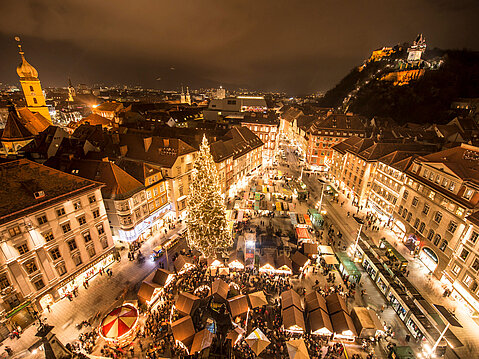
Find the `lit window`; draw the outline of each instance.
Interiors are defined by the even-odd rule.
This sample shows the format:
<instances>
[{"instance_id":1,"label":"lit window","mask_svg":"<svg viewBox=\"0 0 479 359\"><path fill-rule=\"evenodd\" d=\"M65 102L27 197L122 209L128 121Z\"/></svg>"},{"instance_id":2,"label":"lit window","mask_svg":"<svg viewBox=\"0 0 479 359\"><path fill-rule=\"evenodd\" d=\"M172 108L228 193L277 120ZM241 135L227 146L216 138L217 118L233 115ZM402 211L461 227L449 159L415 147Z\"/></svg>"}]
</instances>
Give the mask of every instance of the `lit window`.
<instances>
[{"instance_id":1,"label":"lit window","mask_svg":"<svg viewBox=\"0 0 479 359\"><path fill-rule=\"evenodd\" d=\"M430 191L430 192L428 196L429 199L434 200L435 196L435 192L434 191Z\"/></svg>"},{"instance_id":2,"label":"lit window","mask_svg":"<svg viewBox=\"0 0 479 359\"><path fill-rule=\"evenodd\" d=\"M466 189L463 195L464 198L469 199L472 197L474 191L472 189L466 188Z\"/></svg>"},{"instance_id":3,"label":"lit window","mask_svg":"<svg viewBox=\"0 0 479 359\"><path fill-rule=\"evenodd\" d=\"M8 230L11 237L13 237L21 233L20 227L18 226L14 226L16 227L11 228Z\"/></svg>"},{"instance_id":4,"label":"lit window","mask_svg":"<svg viewBox=\"0 0 479 359\"><path fill-rule=\"evenodd\" d=\"M444 252L446 249L448 245L448 241L447 240L443 240L443 241L440 246L439 249Z\"/></svg>"},{"instance_id":5,"label":"lit window","mask_svg":"<svg viewBox=\"0 0 479 359\"><path fill-rule=\"evenodd\" d=\"M44 238L46 242L48 242L54 239L54 237L52 231L50 231L42 233L42 235Z\"/></svg>"},{"instance_id":6,"label":"lit window","mask_svg":"<svg viewBox=\"0 0 479 359\"><path fill-rule=\"evenodd\" d=\"M460 257L463 261L467 261L466 260L470 252L467 249L463 248L461 252Z\"/></svg>"},{"instance_id":7,"label":"lit window","mask_svg":"<svg viewBox=\"0 0 479 359\"><path fill-rule=\"evenodd\" d=\"M458 265L454 265L453 270L452 268L452 272L456 275L458 275L461 269L462 268Z\"/></svg>"}]
</instances>

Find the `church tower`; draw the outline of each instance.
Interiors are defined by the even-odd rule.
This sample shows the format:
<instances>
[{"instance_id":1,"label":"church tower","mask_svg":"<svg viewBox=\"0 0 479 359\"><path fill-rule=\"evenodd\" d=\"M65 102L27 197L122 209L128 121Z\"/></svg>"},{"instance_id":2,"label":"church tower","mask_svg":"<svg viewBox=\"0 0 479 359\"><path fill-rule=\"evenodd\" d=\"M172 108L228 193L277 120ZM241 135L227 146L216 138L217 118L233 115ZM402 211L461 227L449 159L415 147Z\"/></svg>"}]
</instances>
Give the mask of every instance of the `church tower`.
<instances>
[{"instance_id":1,"label":"church tower","mask_svg":"<svg viewBox=\"0 0 479 359\"><path fill-rule=\"evenodd\" d=\"M70 79L69 78L68 95L68 102L74 102L74 97L76 96L76 92L75 89L72 84Z\"/></svg>"},{"instance_id":2,"label":"church tower","mask_svg":"<svg viewBox=\"0 0 479 359\"><path fill-rule=\"evenodd\" d=\"M26 61L19 38L17 37L14 39L18 42L19 52L22 62L17 68L17 73L20 77L20 81L28 109L34 113L39 113L51 123L52 122L41 86L40 80L38 78L38 73L36 69Z\"/></svg>"}]
</instances>

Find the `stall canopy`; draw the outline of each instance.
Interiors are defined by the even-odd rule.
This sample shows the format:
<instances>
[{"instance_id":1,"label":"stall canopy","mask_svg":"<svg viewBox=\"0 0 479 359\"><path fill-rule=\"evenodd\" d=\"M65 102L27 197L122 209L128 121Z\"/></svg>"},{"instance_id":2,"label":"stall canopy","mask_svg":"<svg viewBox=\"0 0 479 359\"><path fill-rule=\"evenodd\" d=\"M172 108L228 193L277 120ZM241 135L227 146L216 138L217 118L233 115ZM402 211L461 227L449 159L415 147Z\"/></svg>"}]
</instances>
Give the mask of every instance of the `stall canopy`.
<instances>
[{"instance_id":1,"label":"stall canopy","mask_svg":"<svg viewBox=\"0 0 479 359\"><path fill-rule=\"evenodd\" d=\"M286 309L292 306L294 306L299 309L302 310L303 306L302 307L301 299L298 293L292 289L291 289L281 293L281 304L283 309Z\"/></svg>"},{"instance_id":2,"label":"stall canopy","mask_svg":"<svg viewBox=\"0 0 479 359\"><path fill-rule=\"evenodd\" d=\"M291 306L286 309L282 310L282 315L283 325L286 330L297 331L305 332L305 325L304 321L303 312L298 309L296 306Z\"/></svg>"},{"instance_id":3,"label":"stall canopy","mask_svg":"<svg viewBox=\"0 0 479 359\"><path fill-rule=\"evenodd\" d=\"M237 326L235 328L229 331L227 335L227 339L231 339L231 346L233 347L240 338L244 333L245 332L241 327Z\"/></svg>"},{"instance_id":4,"label":"stall canopy","mask_svg":"<svg viewBox=\"0 0 479 359\"><path fill-rule=\"evenodd\" d=\"M257 328L245 339L247 343L255 354L258 355L270 344L269 340L262 331L258 328Z\"/></svg>"},{"instance_id":5,"label":"stall canopy","mask_svg":"<svg viewBox=\"0 0 479 359\"><path fill-rule=\"evenodd\" d=\"M318 309L308 313L308 322L310 330L312 334L321 335L329 335L333 333L333 327L329 315L322 309L318 308Z\"/></svg>"},{"instance_id":6,"label":"stall canopy","mask_svg":"<svg viewBox=\"0 0 479 359\"><path fill-rule=\"evenodd\" d=\"M192 258L183 255L179 255L175 261L174 262L175 271L180 272L194 266Z\"/></svg>"},{"instance_id":7,"label":"stall canopy","mask_svg":"<svg viewBox=\"0 0 479 359\"><path fill-rule=\"evenodd\" d=\"M343 311L338 311L337 313L330 315L331 322L335 333L346 336L357 336L356 330L352 320L350 316L347 312Z\"/></svg>"},{"instance_id":8,"label":"stall canopy","mask_svg":"<svg viewBox=\"0 0 479 359\"><path fill-rule=\"evenodd\" d=\"M173 278L175 274L173 272L163 269L156 269L156 270L152 276L150 273L150 275L147 279L151 276L151 282L152 282L159 285L164 287L165 286L169 284L169 283Z\"/></svg>"},{"instance_id":9,"label":"stall canopy","mask_svg":"<svg viewBox=\"0 0 479 359\"><path fill-rule=\"evenodd\" d=\"M343 297L341 296L336 292L329 295L325 298L328 310L328 313L331 315L336 313L340 311L343 311L347 312L347 306L345 301Z\"/></svg>"},{"instance_id":10,"label":"stall canopy","mask_svg":"<svg viewBox=\"0 0 479 359\"><path fill-rule=\"evenodd\" d=\"M254 308L261 307L268 304L268 302L265 295L263 291L259 291L257 292L256 292L248 294L248 297L251 308Z\"/></svg>"},{"instance_id":11,"label":"stall canopy","mask_svg":"<svg viewBox=\"0 0 479 359\"><path fill-rule=\"evenodd\" d=\"M199 302L200 298L194 295L187 292L181 292L178 297L175 303L175 307L181 314L186 315L190 315L193 311L195 307Z\"/></svg>"},{"instance_id":12,"label":"stall canopy","mask_svg":"<svg viewBox=\"0 0 479 359\"><path fill-rule=\"evenodd\" d=\"M339 263L335 256L329 255L323 257L325 261L326 264L331 265L339 264Z\"/></svg>"},{"instance_id":13,"label":"stall canopy","mask_svg":"<svg viewBox=\"0 0 479 359\"><path fill-rule=\"evenodd\" d=\"M183 343L187 348L192 344L195 334L195 330L193 322L191 316L188 315L172 323L171 322L171 327L173 334L175 340Z\"/></svg>"},{"instance_id":14,"label":"stall canopy","mask_svg":"<svg viewBox=\"0 0 479 359\"><path fill-rule=\"evenodd\" d=\"M308 258L298 251L296 251L291 257L293 264L297 266L298 267L294 269L302 269L309 261L309 259Z\"/></svg>"},{"instance_id":15,"label":"stall canopy","mask_svg":"<svg viewBox=\"0 0 479 359\"><path fill-rule=\"evenodd\" d=\"M193 339L193 342L191 347L190 354L193 354L201 351L211 346L213 339L214 334L209 331L210 330L204 329L197 333L196 333Z\"/></svg>"},{"instance_id":16,"label":"stall canopy","mask_svg":"<svg viewBox=\"0 0 479 359\"><path fill-rule=\"evenodd\" d=\"M239 251L235 251L230 255L228 260L227 263L228 267L232 269L243 269L244 267L244 259L243 252Z\"/></svg>"},{"instance_id":17,"label":"stall canopy","mask_svg":"<svg viewBox=\"0 0 479 359\"><path fill-rule=\"evenodd\" d=\"M306 308L308 312L314 311L319 308L323 310L324 312L328 313L328 311L326 302L325 298L316 291L315 291L308 293L305 297Z\"/></svg>"},{"instance_id":18,"label":"stall canopy","mask_svg":"<svg viewBox=\"0 0 479 359\"><path fill-rule=\"evenodd\" d=\"M320 245L318 246L319 252L319 254L326 255L334 255L334 251L333 251L332 247L325 245Z\"/></svg>"},{"instance_id":19,"label":"stall canopy","mask_svg":"<svg viewBox=\"0 0 479 359\"><path fill-rule=\"evenodd\" d=\"M354 307L351 313L351 318L354 324L357 331L359 337L364 338L371 337L376 335L377 331L384 331L384 328L381 324L378 318L376 313L369 309L364 307Z\"/></svg>"},{"instance_id":20,"label":"stall canopy","mask_svg":"<svg viewBox=\"0 0 479 359\"><path fill-rule=\"evenodd\" d=\"M212 292L213 297L217 300L221 300L225 301L227 298L228 293L229 289L229 285L221 279L219 278L212 283L211 293Z\"/></svg>"},{"instance_id":21,"label":"stall canopy","mask_svg":"<svg viewBox=\"0 0 479 359\"><path fill-rule=\"evenodd\" d=\"M275 271L275 261L273 257L273 256L267 254L261 257L260 256L259 266L260 270L265 271Z\"/></svg>"},{"instance_id":22,"label":"stall canopy","mask_svg":"<svg viewBox=\"0 0 479 359\"><path fill-rule=\"evenodd\" d=\"M219 267L224 265L224 263L222 259L218 258L209 258L208 257L207 262L208 267Z\"/></svg>"},{"instance_id":23,"label":"stall canopy","mask_svg":"<svg viewBox=\"0 0 479 359\"><path fill-rule=\"evenodd\" d=\"M299 240L308 240L310 239L308 231L306 228L302 228L298 227L296 229L297 236Z\"/></svg>"},{"instance_id":24,"label":"stall canopy","mask_svg":"<svg viewBox=\"0 0 479 359\"><path fill-rule=\"evenodd\" d=\"M308 214L305 214L304 216L305 224L310 227L312 226L311 220Z\"/></svg>"},{"instance_id":25,"label":"stall canopy","mask_svg":"<svg viewBox=\"0 0 479 359\"><path fill-rule=\"evenodd\" d=\"M341 273L348 275L350 277L349 280L353 282L359 282L359 281L361 277L361 273L357 268L355 264L349 257L346 253L340 252L339 252L335 255L337 256L340 263L340 269Z\"/></svg>"},{"instance_id":26,"label":"stall canopy","mask_svg":"<svg viewBox=\"0 0 479 359\"><path fill-rule=\"evenodd\" d=\"M228 298L228 302L230 310L231 316L234 318L238 316L240 316L247 313L249 308L247 296L245 295L239 295L229 299Z\"/></svg>"},{"instance_id":27,"label":"stall canopy","mask_svg":"<svg viewBox=\"0 0 479 359\"><path fill-rule=\"evenodd\" d=\"M295 227L298 225L296 214L296 213L295 214L294 212L289 214L290 216L291 222L294 228Z\"/></svg>"},{"instance_id":28,"label":"stall canopy","mask_svg":"<svg viewBox=\"0 0 479 359\"><path fill-rule=\"evenodd\" d=\"M317 255L318 253L318 248L317 244L313 243L303 243L303 251L305 255Z\"/></svg>"},{"instance_id":29,"label":"stall canopy","mask_svg":"<svg viewBox=\"0 0 479 359\"><path fill-rule=\"evenodd\" d=\"M307 348L305 344L304 339L294 339L286 342L288 352L290 359L310 359L309 354Z\"/></svg>"},{"instance_id":30,"label":"stall canopy","mask_svg":"<svg viewBox=\"0 0 479 359\"><path fill-rule=\"evenodd\" d=\"M161 287L162 286L156 285L150 282L144 281L141 285L140 287L137 295L140 302L141 303L145 303L149 302L152 298L154 294L155 290L161 288Z\"/></svg>"},{"instance_id":31,"label":"stall canopy","mask_svg":"<svg viewBox=\"0 0 479 359\"><path fill-rule=\"evenodd\" d=\"M284 254L283 254L279 256L278 256L275 261L276 270L289 271L291 272L293 267L292 264L292 262L290 258Z\"/></svg>"}]
</instances>

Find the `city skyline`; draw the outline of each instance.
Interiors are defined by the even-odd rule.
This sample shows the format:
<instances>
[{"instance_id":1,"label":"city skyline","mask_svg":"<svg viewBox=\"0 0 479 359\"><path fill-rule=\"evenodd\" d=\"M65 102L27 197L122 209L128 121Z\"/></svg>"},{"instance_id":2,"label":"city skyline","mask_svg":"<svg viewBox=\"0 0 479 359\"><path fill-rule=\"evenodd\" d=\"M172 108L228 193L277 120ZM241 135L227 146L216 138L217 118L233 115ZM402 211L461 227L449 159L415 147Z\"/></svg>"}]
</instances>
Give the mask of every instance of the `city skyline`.
<instances>
[{"instance_id":1,"label":"city skyline","mask_svg":"<svg viewBox=\"0 0 479 359\"><path fill-rule=\"evenodd\" d=\"M0 47L4 55L0 61L3 84L18 84L13 70L19 62L14 36L21 36L27 57L41 72L41 78L45 87L66 86L70 77L74 83L93 83L140 85L148 88L173 89L188 85L192 88L207 87L245 88L266 91L281 91L296 95L328 90L354 67L359 65L377 48L413 41L418 33L424 34L430 48L455 49L468 48L476 51L479 41L474 35L474 16L479 5L472 1L454 2L426 2L393 4L384 1L378 6L372 2L365 4L339 4L304 2L292 8L280 2L273 7L264 2L252 4L228 4L196 3L185 6L145 2L142 6L133 8L126 3L113 8L88 2L79 5L52 3L46 9L38 2L1 4L0 13L7 15L0 26ZM21 13L24 21L17 21ZM43 16L37 16L38 11L42 11Z\"/></svg>"}]
</instances>

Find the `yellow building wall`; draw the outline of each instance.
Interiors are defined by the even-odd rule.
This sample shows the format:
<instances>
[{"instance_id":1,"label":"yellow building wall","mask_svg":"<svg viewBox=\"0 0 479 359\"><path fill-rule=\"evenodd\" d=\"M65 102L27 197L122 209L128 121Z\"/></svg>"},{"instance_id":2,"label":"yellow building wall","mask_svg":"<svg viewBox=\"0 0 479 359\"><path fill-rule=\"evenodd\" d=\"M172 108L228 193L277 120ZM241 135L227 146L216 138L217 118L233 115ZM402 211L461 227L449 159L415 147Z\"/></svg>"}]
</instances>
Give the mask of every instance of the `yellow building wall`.
<instances>
[{"instance_id":1,"label":"yellow building wall","mask_svg":"<svg viewBox=\"0 0 479 359\"><path fill-rule=\"evenodd\" d=\"M146 189L147 192L148 204L150 214L154 213L154 212L168 203L168 198L166 189L166 185L165 181L161 181ZM148 183L148 178L147 181ZM156 196L155 194L156 191Z\"/></svg>"},{"instance_id":2,"label":"yellow building wall","mask_svg":"<svg viewBox=\"0 0 479 359\"><path fill-rule=\"evenodd\" d=\"M20 81L25 98L27 106L33 113L39 113L47 119L51 123L52 121L48 109L46 105L46 101L42 91L41 84L39 80L20 80Z\"/></svg>"}]
</instances>

